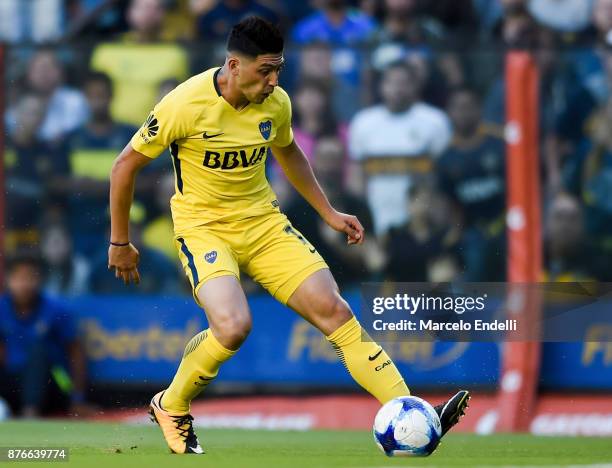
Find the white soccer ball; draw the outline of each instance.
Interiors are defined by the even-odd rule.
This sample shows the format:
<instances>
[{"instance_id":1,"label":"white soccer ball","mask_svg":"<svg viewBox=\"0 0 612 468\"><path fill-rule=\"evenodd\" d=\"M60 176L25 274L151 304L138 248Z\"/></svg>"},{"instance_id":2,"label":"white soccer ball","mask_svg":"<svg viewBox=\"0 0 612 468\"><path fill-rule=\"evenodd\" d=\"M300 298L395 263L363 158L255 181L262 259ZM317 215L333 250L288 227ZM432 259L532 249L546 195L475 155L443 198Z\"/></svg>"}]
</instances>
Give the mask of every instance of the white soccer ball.
<instances>
[{"instance_id":1,"label":"white soccer ball","mask_svg":"<svg viewBox=\"0 0 612 468\"><path fill-rule=\"evenodd\" d=\"M373 429L374 440L381 450L388 456L427 456L434 452L439 443L441 436L441 425L439 417L432 406L423 399L413 396L397 397L386 403L378 412L375 419Z\"/></svg>"}]
</instances>

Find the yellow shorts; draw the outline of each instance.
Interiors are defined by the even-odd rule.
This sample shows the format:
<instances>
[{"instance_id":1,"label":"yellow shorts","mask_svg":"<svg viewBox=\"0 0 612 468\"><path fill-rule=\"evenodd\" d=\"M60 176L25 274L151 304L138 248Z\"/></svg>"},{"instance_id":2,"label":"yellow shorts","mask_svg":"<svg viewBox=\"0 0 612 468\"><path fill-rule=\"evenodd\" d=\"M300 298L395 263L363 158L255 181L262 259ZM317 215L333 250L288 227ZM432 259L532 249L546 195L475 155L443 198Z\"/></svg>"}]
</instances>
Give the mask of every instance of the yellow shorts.
<instances>
[{"instance_id":1,"label":"yellow shorts","mask_svg":"<svg viewBox=\"0 0 612 468\"><path fill-rule=\"evenodd\" d=\"M198 288L208 280L219 276L232 275L239 279L241 270L264 287L274 297L285 305L296 289L312 272L329 267L311 244L294 228L284 214L278 212L239 221L213 223L184 231L177 235L175 241L183 267L192 285L195 300L199 303L197 296Z\"/></svg>"}]
</instances>

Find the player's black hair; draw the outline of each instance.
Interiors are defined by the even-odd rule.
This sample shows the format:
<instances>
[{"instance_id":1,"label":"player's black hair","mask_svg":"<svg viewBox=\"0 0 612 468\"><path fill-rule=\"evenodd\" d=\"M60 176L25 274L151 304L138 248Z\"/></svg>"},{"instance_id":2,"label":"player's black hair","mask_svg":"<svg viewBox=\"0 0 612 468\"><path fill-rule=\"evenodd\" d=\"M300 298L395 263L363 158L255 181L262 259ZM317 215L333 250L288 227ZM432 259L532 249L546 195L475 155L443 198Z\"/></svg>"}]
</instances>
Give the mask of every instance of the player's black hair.
<instances>
[{"instance_id":1,"label":"player's black hair","mask_svg":"<svg viewBox=\"0 0 612 468\"><path fill-rule=\"evenodd\" d=\"M269 22L259 17L254 16L250 16L233 26L227 42L227 50L230 52L238 52L251 57L256 57L263 54L278 54L282 53L284 46L284 41L280 30L275 26Z\"/></svg>"},{"instance_id":2,"label":"player's black hair","mask_svg":"<svg viewBox=\"0 0 612 468\"><path fill-rule=\"evenodd\" d=\"M84 85L86 85L92 82L99 82L104 84L112 95L113 88L113 83L111 79L107 74L102 72L93 71L88 73L85 77L83 81Z\"/></svg>"}]
</instances>

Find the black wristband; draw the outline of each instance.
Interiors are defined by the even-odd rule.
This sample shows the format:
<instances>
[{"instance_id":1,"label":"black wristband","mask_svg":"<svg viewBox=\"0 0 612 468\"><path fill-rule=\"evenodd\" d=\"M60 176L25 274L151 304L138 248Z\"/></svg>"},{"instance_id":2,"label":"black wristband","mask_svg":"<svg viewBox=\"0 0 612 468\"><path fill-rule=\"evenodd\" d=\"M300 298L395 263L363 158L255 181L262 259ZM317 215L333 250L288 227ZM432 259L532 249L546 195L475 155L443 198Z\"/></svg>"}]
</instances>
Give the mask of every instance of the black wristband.
<instances>
[{"instance_id":1,"label":"black wristband","mask_svg":"<svg viewBox=\"0 0 612 468\"><path fill-rule=\"evenodd\" d=\"M110 245L120 247L127 246L131 243L129 241L126 243L120 243L112 242L111 240Z\"/></svg>"}]
</instances>

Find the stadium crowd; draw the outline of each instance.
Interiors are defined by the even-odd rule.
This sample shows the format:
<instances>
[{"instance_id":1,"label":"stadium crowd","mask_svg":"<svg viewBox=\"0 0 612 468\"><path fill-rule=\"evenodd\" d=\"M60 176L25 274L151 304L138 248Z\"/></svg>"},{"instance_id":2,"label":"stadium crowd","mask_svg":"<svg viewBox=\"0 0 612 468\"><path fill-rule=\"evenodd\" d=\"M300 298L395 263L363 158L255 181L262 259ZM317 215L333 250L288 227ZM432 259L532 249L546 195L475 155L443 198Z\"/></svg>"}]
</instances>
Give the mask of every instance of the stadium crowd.
<instances>
[{"instance_id":1,"label":"stadium crowd","mask_svg":"<svg viewBox=\"0 0 612 468\"><path fill-rule=\"evenodd\" d=\"M287 0L3 0L0 4L0 40L7 44L5 131L6 217L5 251L10 254L31 245L39 249L46 263L45 288L59 295L126 292L107 269L108 223L108 174L114 159L159 99L188 76L223 62L225 37L232 24L253 13L281 25L287 36L287 65L280 82L292 96L295 139L306 152L325 191L338 209L358 215L369 236L363 248L348 248L342 236L326 226L290 186L271 156L268 160L268 175L284 212L325 257L342 287L368 280L421 281L503 281L505 276L505 147L503 129L505 112L504 53L512 48L532 49L541 73L540 102L542 200L545 255L544 281L610 280L608 264L612 254L612 98L612 0L317 0L298 2ZM169 156L148 165L137 185L131 240L141 251L141 284L130 293L190 294L175 252L168 201L174 190L174 177Z\"/></svg>"}]
</instances>

